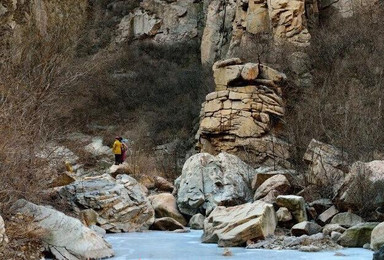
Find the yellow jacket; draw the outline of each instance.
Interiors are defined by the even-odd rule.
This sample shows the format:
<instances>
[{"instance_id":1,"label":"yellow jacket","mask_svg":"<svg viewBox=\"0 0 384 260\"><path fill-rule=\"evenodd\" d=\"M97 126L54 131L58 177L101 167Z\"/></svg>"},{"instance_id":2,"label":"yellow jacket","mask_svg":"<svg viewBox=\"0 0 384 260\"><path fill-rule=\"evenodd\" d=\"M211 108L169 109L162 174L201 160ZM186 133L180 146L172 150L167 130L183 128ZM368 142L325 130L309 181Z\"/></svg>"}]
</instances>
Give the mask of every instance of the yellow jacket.
<instances>
[{"instance_id":1,"label":"yellow jacket","mask_svg":"<svg viewBox=\"0 0 384 260\"><path fill-rule=\"evenodd\" d=\"M119 140L115 140L114 145L113 143L113 147L112 149L114 154L122 154L122 144Z\"/></svg>"}]
</instances>

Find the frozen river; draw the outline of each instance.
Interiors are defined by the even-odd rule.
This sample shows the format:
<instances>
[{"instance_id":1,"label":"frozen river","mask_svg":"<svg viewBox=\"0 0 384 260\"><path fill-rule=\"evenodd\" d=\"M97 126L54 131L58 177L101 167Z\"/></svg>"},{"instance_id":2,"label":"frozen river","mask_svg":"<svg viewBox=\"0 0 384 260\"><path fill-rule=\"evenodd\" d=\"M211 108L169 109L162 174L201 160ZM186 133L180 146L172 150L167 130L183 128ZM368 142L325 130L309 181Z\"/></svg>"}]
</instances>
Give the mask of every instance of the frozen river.
<instances>
[{"instance_id":1,"label":"frozen river","mask_svg":"<svg viewBox=\"0 0 384 260\"><path fill-rule=\"evenodd\" d=\"M129 259L142 260L152 259L161 260L179 260L206 260L232 259L241 260L247 259L288 260L304 260L306 259L315 260L319 259L324 260L371 260L373 252L369 250L353 248L334 251L308 253L290 250L261 250L238 248L229 248L233 256L222 256L224 249L219 247L215 244L204 244L199 241L203 231L192 231L188 233L178 233L154 231L147 231L149 232L111 234L107 235L107 241L111 243L115 251L116 256L109 259L118 260L131 260ZM343 255L341 256L335 255L337 251Z\"/></svg>"}]
</instances>

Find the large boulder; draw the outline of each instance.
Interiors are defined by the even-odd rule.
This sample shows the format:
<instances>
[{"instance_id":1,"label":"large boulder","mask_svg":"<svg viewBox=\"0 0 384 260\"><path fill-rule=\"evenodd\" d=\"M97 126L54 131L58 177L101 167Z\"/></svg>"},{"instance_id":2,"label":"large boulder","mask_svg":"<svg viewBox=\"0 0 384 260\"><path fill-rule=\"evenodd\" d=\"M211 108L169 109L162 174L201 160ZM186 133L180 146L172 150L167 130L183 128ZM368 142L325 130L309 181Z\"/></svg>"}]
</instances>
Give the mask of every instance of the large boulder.
<instances>
[{"instance_id":1,"label":"large boulder","mask_svg":"<svg viewBox=\"0 0 384 260\"><path fill-rule=\"evenodd\" d=\"M204 233L202 239L203 242L210 243L218 243L219 246L240 246L245 244L247 240L254 239L265 239L268 235L273 235L277 224L277 220L273 205L260 201L227 208L220 206L216 207L206 219L204 225Z\"/></svg>"},{"instance_id":2,"label":"large boulder","mask_svg":"<svg viewBox=\"0 0 384 260\"><path fill-rule=\"evenodd\" d=\"M279 195L276 199L276 204L280 207L284 207L291 211L294 219L298 223L308 220L306 211L305 202L303 198L304 197L293 195Z\"/></svg>"},{"instance_id":3,"label":"large boulder","mask_svg":"<svg viewBox=\"0 0 384 260\"><path fill-rule=\"evenodd\" d=\"M180 223L185 226L187 223L185 219L179 211L177 207L176 200L174 196L172 194L168 193L160 193L162 194L153 195L147 198L150 200L150 201L155 211L155 215L157 219L158 218L169 217L174 219Z\"/></svg>"},{"instance_id":4,"label":"large boulder","mask_svg":"<svg viewBox=\"0 0 384 260\"><path fill-rule=\"evenodd\" d=\"M348 228L359 224L364 222L364 220L359 216L355 214L348 212L344 212L338 214L333 217L330 223L333 224L338 224L340 225Z\"/></svg>"},{"instance_id":5,"label":"large boulder","mask_svg":"<svg viewBox=\"0 0 384 260\"><path fill-rule=\"evenodd\" d=\"M154 222L154 210L146 195L146 189L133 178L127 175L118 175L115 179L108 174L92 177L77 181L69 185L63 187L59 190L59 194L70 202L74 210L79 212L81 208L92 209L98 214L97 223L104 229L111 232L126 232L144 230L148 229L150 225Z\"/></svg>"},{"instance_id":6,"label":"large boulder","mask_svg":"<svg viewBox=\"0 0 384 260\"><path fill-rule=\"evenodd\" d=\"M236 205L248 202L252 200L252 196L251 181L254 175L254 169L246 164L237 157L226 153L221 153L215 156L205 153L202 153L191 156L184 164L181 176L176 181L177 191L177 204L181 212L191 216L197 213L205 213L208 215L217 205L229 206Z\"/></svg>"},{"instance_id":7,"label":"large boulder","mask_svg":"<svg viewBox=\"0 0 384 260\"><path fill-rule=\"evenodd\" d=\"M377 160L366 163L362 162L357 162L353 164L349 173L339 189L335 200L341 208L350 209L348 208L359 209L366 206L366 203L370 203L374 207L381 206L384 202L384 161Z\"/></svg>"},{"instance_id":8,"label":"large boulder","mask_svg":"<svg viewBox=\"0 0 384 260\"><path fill-rule=\"evenodd\" d=\"M341 245L345 247L363 247L364 245L365 244L370 243L371 239L371 234L373 230L378 224L378 223L373 222L370 222L366 223L362 223L354 226L346 230L340 237L337 242Z\"/></svg>"},{"instance_id":9,"label":"large boulder","mask_svg":"<svg viewBox=\"0 0 384 260\"><path fill-rule=\"evenodd\" d=\"M4 222L2 217L0 215L0 247L6 243L8 242L8 240L7 236L5 232L5 227Z\"/></svg>"},{"instance_id":10,"label":"large boulder","mask_svg":"<svg viewBox=\"0 0 384 260\"><path fill-rule=\"evenodd\" d=\"M276 175L268 179L262 184L258 187L256 191L254 196L254 200L257 200L267 195L270 191L274 190L278 192L278 193L282 195L289 191L291 187L291 186L287 178L283 175Z\"/></svg>"},{"instance_id":11,"label":"large boulder","mask_svg":"<svg viewBox=\"0 0 384 260\"><path fill-rule=\"evenodd\" d=\"M20 213L34 218L34 223L45 231L42 235L42 241L46 243L51 250L52 253L60 259L60 255L66 255L71 257L64 259L94 259L110 257L114 255L114 253L110 245L100 236L95 232L82 224L79 220L68 216L56 210L47 207L36 205L24 200L18 200L12 207L12 211L16 213Z\"/></svg>"},{"instance_id":12,"label":"large boulder","mask_svg":"<svg viewBox=\"0 0 384 260\"><path fill-rule=\"evenodd\" d=\"M373 229L371 235L371 247L373 250L377 250L383 246L384 244L384 222L382 222Z\"/></svg>"},{"instance_id":13,"label":"large boulder","mask_svg":"<svg viewBox=\"0 0 384 260\"><path fill-rule=\"evenodd\" d=\"M328 195L332 196L335 195L337 191L340 187L344 181L344 177L349 170L347 160L348 155L344 152L331 145L326 144L318 141L314 139L312 139L303 157L304 161L308 164L309 168L307 176L307 181L311 184L315 185L318 187L331 187L330 194Z\"/></svg>"}]
</instances>

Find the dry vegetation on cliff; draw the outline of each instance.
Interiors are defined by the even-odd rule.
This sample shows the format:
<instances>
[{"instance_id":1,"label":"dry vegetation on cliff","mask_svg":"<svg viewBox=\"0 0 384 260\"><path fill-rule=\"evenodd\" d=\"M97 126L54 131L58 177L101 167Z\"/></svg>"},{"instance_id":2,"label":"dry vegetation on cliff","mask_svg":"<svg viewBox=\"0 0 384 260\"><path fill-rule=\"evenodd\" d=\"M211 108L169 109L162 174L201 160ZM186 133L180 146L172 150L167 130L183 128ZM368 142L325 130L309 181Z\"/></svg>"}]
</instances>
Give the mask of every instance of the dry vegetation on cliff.
<instances>
[{"instance_id":1,"label":"dry vegetation on cliff","mask_svg":"<svg viewBox=\"0 0 384 260\"><path fill-rule=\"evenodd\" d=\"M330 21L312 32L312 42L309 52L313 65L313 87L303 88L288 100L290 114L287 120L287 125L290 135L290 141L295 145L297 157L296 162L300 161L308 143L313 138L332 144L347 152L351 161L360 160L371 160L379 158L383 150L382 145L384 138L381 130L384 125L384 120L383 116L384 110L382 102L384 97L383 86L384 75L383 34L384 22L382 18L383 11L367 10L347 19L337 19Z\"/></svg>"}]
</instances>

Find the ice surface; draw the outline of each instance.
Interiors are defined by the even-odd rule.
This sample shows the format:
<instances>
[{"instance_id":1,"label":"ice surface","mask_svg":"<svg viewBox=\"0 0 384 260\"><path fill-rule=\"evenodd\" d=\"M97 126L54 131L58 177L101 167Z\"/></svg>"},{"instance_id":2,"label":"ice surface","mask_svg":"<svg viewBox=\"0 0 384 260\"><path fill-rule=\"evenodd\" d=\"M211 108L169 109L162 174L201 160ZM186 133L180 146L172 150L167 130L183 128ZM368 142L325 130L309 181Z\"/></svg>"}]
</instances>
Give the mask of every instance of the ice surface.
<instances>
[{"instance_id":1,"label":"ice surface","mask_svg":"<svg viewBox=\"0 0 384 260\"><path fill-rule=\"evenodd\" d=\"M107 241L111 243L115 252L116 256L109 259L118 260L131 260L129 259L142 260L152 259L161 260L179 260L206 260L218 260L222 259L231 260L235 260L254 259L261 260L265 259L270 260L315 260L319 259L324 260L371 260L373 255L372 251L360 248L351 248L333 251L309 253L291 250L262 250L239 248L229 248L233 256L222 256L224 249L219 247L215 244L204 244L199 241L203 231L192 231L188 233L176 233L160 231L148 231L146 232L110 234L106 236ZM337 251L345 256L339 256L335 255Z\"/></svg>"}]
</instances>

